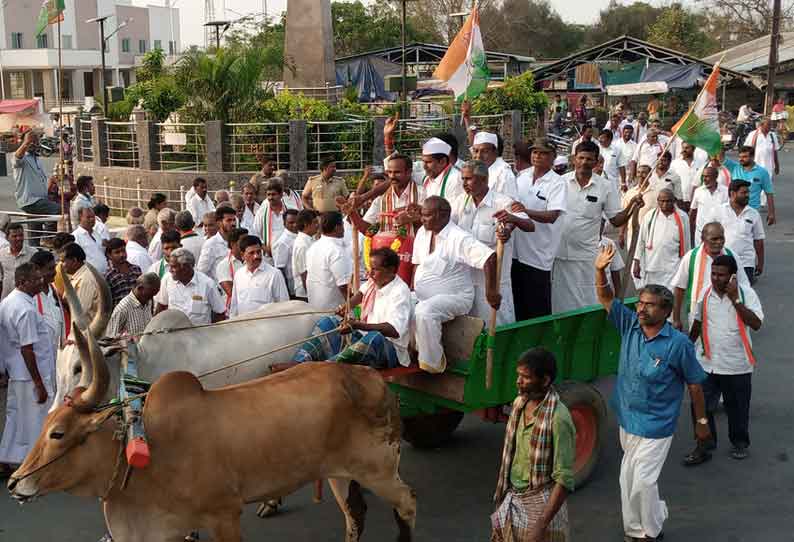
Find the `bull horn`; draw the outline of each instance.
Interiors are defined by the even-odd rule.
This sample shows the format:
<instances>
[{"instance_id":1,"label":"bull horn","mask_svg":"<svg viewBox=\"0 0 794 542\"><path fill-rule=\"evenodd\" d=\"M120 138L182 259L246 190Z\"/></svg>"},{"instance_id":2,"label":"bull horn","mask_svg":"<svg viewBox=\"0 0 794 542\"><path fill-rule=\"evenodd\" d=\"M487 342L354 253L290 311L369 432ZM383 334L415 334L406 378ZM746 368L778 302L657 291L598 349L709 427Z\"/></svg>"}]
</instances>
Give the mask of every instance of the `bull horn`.
<instances>
[{"instance_id":1,"label":"bull horn","mask_svg":"<svg viewBox=\"0 0 794 542\"><path fill-rule=\"evenodd\" d=\"M93 361L90 356L90 353L86 339L76 323L72 322L72 333L75 344L78 350L78 354L81 366L81 378L77 386L87 390L91 382L93 370Z\"/></svg>"},{"instance_id":2,"label":"bull horn","mask_svg":"<svg viewBox=\"0 0 794 542\"><path fill-rule=\"evenodd\" d=\"M91 381L87 389L73 399L73 407L80 412L91 412L106 395L109 383L109 373L105 359L97 340L92 333L87 333L75 328L75 338L81 357L81 362L84 370L91 369Z\"/></svg>"},{"instance_id":3,"label":"bull horn","mask_svg":"<svg viewBox=\"0 0 794 542\"><path fill-rule=\"evenodd\" d=\"M62 268L61 268L64 285L64 291L67 302L69 306L71 317L80 329L87 329L88 325L82 306L72 284L68 273Z\"/></svg>"},{"instance_id":4,"label":"bull horn","mask_svg":"<svg viewBox=\"0 0 794 542\"><path fill-rule=\"evenodd\" d=\"M104 277L100 275L94 267L86 263L90 271L94 277L99 291L99 302L96 314L89 327L91 333L97 340L103 337L112 312L112 295L108 284Z\"/></svg>"}]
</instances>

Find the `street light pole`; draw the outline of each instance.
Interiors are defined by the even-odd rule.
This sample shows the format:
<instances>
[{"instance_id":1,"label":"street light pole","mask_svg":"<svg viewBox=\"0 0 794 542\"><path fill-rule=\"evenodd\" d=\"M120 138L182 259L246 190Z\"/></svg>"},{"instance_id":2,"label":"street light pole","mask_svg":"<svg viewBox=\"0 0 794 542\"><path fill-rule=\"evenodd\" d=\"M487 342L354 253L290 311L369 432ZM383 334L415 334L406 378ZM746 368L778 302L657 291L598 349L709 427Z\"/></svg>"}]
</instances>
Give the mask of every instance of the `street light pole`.
<instances>
[{"instance_id":1,"label":"street light pole","mask_svg":"<svg viewBox=\"0 0 794 542\"><path fill-rule=\"evenodd\" d=\"M407 72L406 49L407 11L406 4L407 0L402 0L401 27L401 47L402 51L401 80L401 113L404 119L407 115Z\"/></svg>"},{"instance_id":2,"label":"street light pole","mask_svg":"<svg viewBox=\"0 0 794 542\"><path fill-rule=\"evenodd\" d=\"M108 114L108 104L107 85L105 80L106 68L106 43L104 29L104 23L107 18L100 18L99 21L100 26L101 56L101 79L102 89L103 109L107 117Z\"/></svg>"}]
</instances>

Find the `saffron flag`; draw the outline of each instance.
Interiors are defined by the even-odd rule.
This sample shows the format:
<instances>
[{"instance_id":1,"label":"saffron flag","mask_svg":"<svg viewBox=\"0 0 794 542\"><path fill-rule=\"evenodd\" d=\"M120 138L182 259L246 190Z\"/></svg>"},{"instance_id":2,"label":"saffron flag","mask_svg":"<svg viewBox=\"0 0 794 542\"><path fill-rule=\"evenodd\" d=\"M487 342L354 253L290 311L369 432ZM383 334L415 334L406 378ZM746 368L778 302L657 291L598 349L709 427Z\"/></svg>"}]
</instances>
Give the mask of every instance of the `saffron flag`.
<instances>
[{"instance_id":1,"label":"saffron flag","mask_svg":"<svg viewBox=\"0 0 794 542\"><path fill-rule=\"evenodd\" d=\"M65 0L44 0L40 11L37 26L36 35L37 37L44 33L49 24L55 24L60 21L63 21L63 12L65 9Z\"/></svg>"},{"instance_id":2,"label":"saffron flag","mask_svg":"<svg viewBox=\"0 0 794 542\"><path fill-rule=\"evenodd\" d=\"M717 63L714 68L698 98L693 106L685 116L676 123L672 130L683 141L706 151L710 156L714 156L722 150L722 145L719 127L719 112L717 104L717 90L719 74L719 66Z\"/></svg>"},{"instance_id":3,"label":"saffron flag","mask_svg":"<svg viewBox=\"0 0 794 542\"><path fill-rule=\"evenodd\" d=\"M475 5L463 26L451 44L435 71L433 77L445 82L447 87L454 92L455 97L459 101L476 97L486 89L490 76L480 28L478 7Z\"/></svg>"}]
</instances>

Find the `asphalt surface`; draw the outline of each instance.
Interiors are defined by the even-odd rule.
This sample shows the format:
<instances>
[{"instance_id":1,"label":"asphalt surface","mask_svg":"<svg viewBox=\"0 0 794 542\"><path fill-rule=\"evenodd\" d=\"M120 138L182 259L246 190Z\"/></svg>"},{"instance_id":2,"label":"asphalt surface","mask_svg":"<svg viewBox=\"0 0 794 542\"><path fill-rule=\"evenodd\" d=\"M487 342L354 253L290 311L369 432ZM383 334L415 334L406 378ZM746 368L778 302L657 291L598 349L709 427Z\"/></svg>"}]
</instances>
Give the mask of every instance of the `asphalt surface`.
<instances>
[{"instance_id":1,"label":"asphalt surface","mask_svg":"<svg viewBox=\"0 0 794 542\"><path fill-rule=\"evenodd\" d=\"M665 526L665 541L736 542L745 541L794 540L791 528L794 511L794 468L791 461L794 450L794 403L792 399L794 372L791 366L794 338L790 308L794 301L794 290L789 282L794 253L794 153L782 153L783 175L777 179L778 225L768 229L766 272L757 286L766 317L762 330L753 336L758 363L754 381L750 431L753 440L749 458L741 463L730 458L725 415L718 416L721 443L711 462L689 470L679 463L692 445L687 402L659 485L671 515ZM405 444L400 474L418 495L417 541L488 541L491 503L500 457L504 426L488 424L473 416L467 416L450 444L441 449L420 452ZM105 530L98 500L55 494L20 508L0 489L0 541L36 541L83 542L97 540ZM610 412L607 441L599 465L589 483L569 497L573 540L619 542L622 538L618 474L621 456L614 417ZM326 485L325 502L313 505L311 488L306 488L287 498L281 515L263 520L256 517L254 507L247 508L242 519L245 540L311 540L319 542L343 540L343 519ZM363 540L394 540L397 532L390 510L371 494L367 496L369 511ZM13 185L0 177L0 209L14 208L8 194ZM611 378L597 383L605 394L612 390Z\"/></svg>"}]
</instances>

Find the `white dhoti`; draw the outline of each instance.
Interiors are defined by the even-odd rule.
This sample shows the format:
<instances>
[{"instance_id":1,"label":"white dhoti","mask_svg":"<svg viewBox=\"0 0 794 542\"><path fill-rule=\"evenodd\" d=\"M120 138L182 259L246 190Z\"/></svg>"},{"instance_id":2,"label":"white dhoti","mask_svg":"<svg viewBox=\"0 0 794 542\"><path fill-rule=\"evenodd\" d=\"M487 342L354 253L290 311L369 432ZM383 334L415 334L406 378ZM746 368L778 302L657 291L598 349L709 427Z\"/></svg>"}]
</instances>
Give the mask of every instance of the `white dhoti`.
<instances>
[{"instance_id":1,"label":"white dhoti","mask_svg":"<svg viewBox=\"0 0 794 542\"><path fill-rule=\"evenodd\" d=\"M673 269L665 271L644 271L642 278L639 282L639 287L643 287L646 285L652 284L661 285L669 289L671 289L672 280L676 273L678 262L675 262L676 264Z\"/></svg>"},{"instance_id":2,"label":"white dhoti","mask_svg":"<svg viewBox=\"0 0 794 542\"><path fill-rule=\"evenodd\" d=\"M13 380L8 382L5 426L0 444L0 463L15 465L22 463L24 459L39 436L50 405L54 397L54 388L51 380L44 377L43 381L48 394L48 399L42 404L37 404L34 385L32 381L25 381Z\"/></svg>"},{"instance_id":3,"label":"white dhoti","mask_svg":"<svg viewBox=\"0 0 794 542\"><path fill-rule=\"evenodd\" d=\"M500 284L500 291L502 298L499 310L497 312L497 325L502 325L516 322L514 303L511 283L507 281ZM486 298L486 290L484 285L475 283L474 292L474 299L472 308L469 314L482 319L486 322L487 326L490 322L492 308Z\"/></svg>"},{"instance_id":4,"label":"white dhoti","mask_svg":"<svg viewBox=\"0 0 794 542\"><path fill-rule=\"evenodd\" d=\"M626 535L641 539L645 537L655 538L661 533L664 522L668 516L668 510L665 502L660 499L657 482L671 446L672 437L657 439L646 438L628 433L620 427L619 432L621 446L624 452L620 472L621 501L624 531Z\"/></svg>"},{"instance_id":5,"label":"white dhoti","mask_svg":"<svg viewBox=\"0 0 794 542\"><path fill-rule=\"evenodd\" d=\"M438 294L418 302L415 307L414 312L415 337L420 368L430 373L442 373L446 368L446 362L442 342L442 324L459 316L468 314L472 307L474 296L474 290L466 290L453 294Z\"/></svg>"},{"instance_id":6,"label":"white dhoti","mask_svg":"<svg viewBox=\"0 0 794 542\"><path fill-rule=\"evenodd\" d=\"M595 270L592 261L584 261L555 259L552 272L552 313L558 313L578 309L598 303L595 286Z\"/></svg>"}]
</instances>

